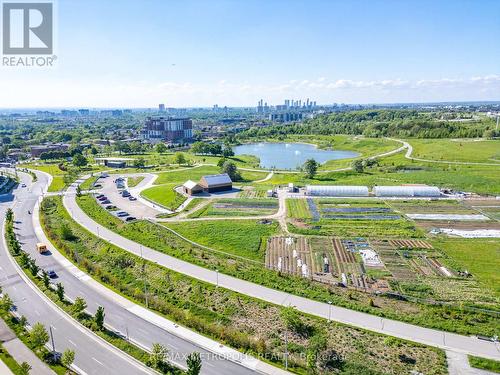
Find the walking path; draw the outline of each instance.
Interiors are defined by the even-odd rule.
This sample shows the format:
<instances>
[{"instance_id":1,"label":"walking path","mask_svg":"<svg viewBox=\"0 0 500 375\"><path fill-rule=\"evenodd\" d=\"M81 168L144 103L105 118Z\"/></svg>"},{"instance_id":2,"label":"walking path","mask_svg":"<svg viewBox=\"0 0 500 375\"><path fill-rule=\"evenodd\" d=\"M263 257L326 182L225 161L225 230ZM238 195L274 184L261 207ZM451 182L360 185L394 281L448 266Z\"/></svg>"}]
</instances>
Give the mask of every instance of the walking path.
<instances>
[{"instance_id":1,"label":"walking path","mask_svg":"<svg viewBox=\"0 0 500 375\"><path fill-rule=\"evenodd\" d=\"M48 375L52 375L55 373L33 353L16 335L4 321L3 319L0 319L0 341L2 341L2 345L18 364L25 362L29 364L32 368L32 374Z\"/></svg>"},{"instance_id":2,"label":"walking path","mask_svg":"<svg viewBox=\"0 0 500 375\"><path fill-rule=\"evenodd\" d=\"M312 300L276 290L230 276L189 263L147 247L123 237L99 224L85 214L78 205L76 201L74 187L64 197L65 207L74 213L74 219L83 226L87 228L99 228L97 235L103 239L139 256L142 254L144 258L170 269L184 274L246 295L264 300L282 306L294 306L300 311L327 319L330 315L336 321L377 332L445 349L500 360L500 351L496 344L475 338L418 326L384 318Z\"/></svg>"},{"instance_id":3,"label":"walking path","mask_svg":"<svg viewBox=\"0 0 500 375\"><path fill-rule=\"evenodd\" d=\"M454 352L449 350L445 352L448 365L448 371L450 375L485 375L494 374L491 372L471 367L466 354Z\"/></svg>"}]
</instances>

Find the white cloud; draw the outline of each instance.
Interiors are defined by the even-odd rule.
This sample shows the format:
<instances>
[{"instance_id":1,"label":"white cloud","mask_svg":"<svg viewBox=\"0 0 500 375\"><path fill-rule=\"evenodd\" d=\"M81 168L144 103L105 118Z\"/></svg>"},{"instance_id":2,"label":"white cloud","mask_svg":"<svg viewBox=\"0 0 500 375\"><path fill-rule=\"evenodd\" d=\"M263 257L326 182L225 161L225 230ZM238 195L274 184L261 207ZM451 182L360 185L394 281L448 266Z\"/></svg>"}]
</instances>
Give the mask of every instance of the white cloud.
<instances>
[{"instance_id":1,"label":"white cloud","mask_svg":"<svg viewBox=\"0 0 500 375\"><path fill-rule=\"evenodd\" d=\"M120 83L84 80L69 80L54 76L38 76L22 79L9 76L1 77L0 103L1 107L130 107L154 107L161 102L171 106L210 106L214 104L236 106L252 106L261 98L272 104L282 103L284 99L309 99L324 103L342 102L351 103L415 102L434 101L473 100L500 100L500 75L494 74L467 78L425 79L410 81L397 78L380 80L362 80L342 79L332 80L322 77L313 80L303 79L293 79L286 82L269 84L246 82L233 82L223 79L209 83L202 83L167 81L154 83L142 81Z\"/></svg>"}]
</instances>

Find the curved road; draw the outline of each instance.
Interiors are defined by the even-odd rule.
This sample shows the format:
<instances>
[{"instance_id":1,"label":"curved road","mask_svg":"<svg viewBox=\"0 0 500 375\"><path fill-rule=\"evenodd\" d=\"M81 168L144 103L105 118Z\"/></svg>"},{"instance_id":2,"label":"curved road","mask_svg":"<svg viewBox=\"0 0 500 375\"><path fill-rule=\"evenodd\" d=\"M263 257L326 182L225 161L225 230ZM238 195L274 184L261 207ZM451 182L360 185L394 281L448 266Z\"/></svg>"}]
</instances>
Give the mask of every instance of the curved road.
<instances>
[{"instance_id":1,"label":"curved road","mask_svg":"<svg viewBox=\"0 0 500 375\"><path fill-rule=\"evenodd\" d=\"M153 343L161 343L168 349L172 360L181 366L185 366L185 356L195 351L201 353L203 360L202 373L212 375L224 374L228 375L241 374L252 374L256 371L215 355L198 344L195 337L191 340L187 340L163 329L162 323L144 309L123 298L117 299L115 294L97 282L93 283L89 276L80 271L66 259L56 253L49 255L40 255L35 249L38 241L48 242L45 236L33 222L38 223L36 219L27 214L29 209L32 213L42 188L48 184L48 175L37 171L38 182L32 187L22 189L21 203L15 206L14 210L15 218L21 221L20 225L16 225L18 237L23 247L37 262L42 268L55 270L58 276L55 282L60 282L64 285L66 297L72 301L79 296L84 298L88 305L88 311L93 314L98 306L104 306L106 315L106 325L110 328L128 338L137 345L146 349L151 347ZM106 374L135 374L133 367L128 364L123 368L113 365L117 359L113 356L109 355L94 344L92 348L102 353L94 360L82 359L76 364L88 374L102 374L104 366ZM87 345L79 345L76 340L69 340L69 345L62 348L76 346L77 358L83 350L87 351ZM57 349L58 341L65 339L66 330L57 328L54 332ZM29 175L19 173L23 181L29 186ZM183 332L183 327L176 327ZM94 352L89 348L89 353ZM281 370L276 369L276 374ZM73 345L71 341L78 345Z\"/></svg>"},{"instance_id":2,"label":"curved road","mask_svg":"<svg viewBox=\"0 0 500 375\"><path fill-rule=\"evenodd\" d=\"M387 319L356 311L323 303L276 290L207 269L178 259L150 248L145 247L135 242L123 237L99 224L85 214L78 205L75 198L75 187L71 187L64 197L64 206L73 213L73 218L83 226L90 229L101 238L137 255L143 254L144 258L181 273L214 284L218 281L218 285L228 289L279 305L294 306L300 311L327 319L329 315L329 308L333 320L361 328L444 349L499 360L500 356L500 348L494 343L481 340L475 338L418 326L394 320ZM98 233L93 230L99 228Z\"/></svg>"},{"instance_id":3,"label":"curved road","mask_svg":"<svg viewBox=\"0 0 500 375\"><path fill-rule=\"evenodd\" d=\"M56 351L61 352L68 348L75 350L76 354L74 364L77 371L83 374L149 374L154 372L105 342L73 320L53 304L49 302L43 294L29 282L27 278L10 256L3 240L0 243L0 258L1 284L4 292L11 297L18 313L25 316L31 325L39 321L48 329L52 325ZM13 207L16 232L22 235L19 239L24 249L28 250L28 247L34 247L35 238L34 233L30 230L31 216L27 214L28 210L33 208L37 200L37 195L33 194L32 187L40 191L44 181L31 185L31 177L25 174L19 174L23 182L27 184L27 188L18 187L12 195L2 196L0 204L0 214L3 218L8 207ZM4 222L2 218L2 228Z\"/></svg>"}]
</instances>

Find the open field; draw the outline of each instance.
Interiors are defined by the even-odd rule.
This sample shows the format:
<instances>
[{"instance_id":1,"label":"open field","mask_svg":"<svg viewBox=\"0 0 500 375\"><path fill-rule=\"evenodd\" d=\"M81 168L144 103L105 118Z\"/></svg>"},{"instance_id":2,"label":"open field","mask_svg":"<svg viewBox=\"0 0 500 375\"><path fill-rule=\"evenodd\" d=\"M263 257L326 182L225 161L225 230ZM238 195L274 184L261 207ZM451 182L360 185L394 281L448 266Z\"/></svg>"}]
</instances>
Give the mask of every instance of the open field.
<instances>
[{"instance_id":1,"label":"open field","mask_svg":"<svg viewBox=\"0 0 500 375\"><path fill-rule=\"evenodd\" d=\"M142 191L141 196L162 206L170 210L174 210L182 204L187 198L184 196L176 192L174 189L177 184L173 183L166 183L168 184L157 185Z\"/></svg>"},{"instance_id":2,"label":"open field","mask_svg":"<svg viewBox=\"0 0 500 375\"><path fill-rule=\"evenodd\" d=\"M189 215L190 218L207 217L236 216L234 217L240 216L244 217L249 216L266 216L274 214L278 209L278 201L275 199L258 199L238 198L232 199L229 198L225 199L217 199L210 202L210 203L199 210L194 212Z\"/></svg>"},{"instance_id":3,"label":"open field","mask_svg":"<svg viewBox=\"0 0 500 375\"><path fill-rule=\"evenodd\" d=\"M413 147L412 157L424 159L466 162L499 163L500 166L500 140L470 139L411 139L407 140Z\"/></svg>"},{"instance_id":4,"label":"open field","mask_svg":"<svg viewBox=\"0 0 500 375\"><path fill-rule=\"evenodd\" d=\"M137 176L135 177L131 177L127 178L127 183L128 187L134 187L138 185L145 177L143 176Z\"/></svg>"},{"instance_id":5,"label":"open field","mask_svg":"<svg viewBox=\"0 0 500 375\"><path fill-rule=\"evenodd\" d=\"M101 224L123 236L149 247L200 266L212 269L216 268L223 273L259 284L301 296L321 301L331 300L333 304L378 315L413 323L423 326L436 328L466 334L478 333L485 334L493 334L496 320L491 315L481 314L463 309L460 305L442 307L444 306L423 304L386 297L382 295L372 295L359 291L318 283L305 278L290 275L266 269L263 265L248 261L219 252L214 252L194 246L183 240L162 226L145 221L139 221L128 224L124 223L101 208L93 198L85 195L77 199L79 205L88 215Z\"/></svg>"},{"instance_id":6,"label":"open field","mask_svg":"<svg viewBox=\"0 0 500 375\"><path fill-rule=\"evenodd\" d=\"M326 329L326 321L301 314L212 285L163 268L151 262L143 262L140 258L97 238L74 222L64 210L60 197L49 197L44 200L43 218L48 234L66 255L74 261L78 259L83 270L137 303L144 301L142 282L147 279L150 308L185 326L250 354L258 354L265 358L276 358L275 365L281 365L279 354L283 352L283 333L287 326L290 370L300 374L307 374L305 355L310 345L321 337L323 344L318 353L337 353L341 360L329 365L319 362L314 364L315 370L321 374L331 373L335 368L346 369L356 369L356 373L381 374L395 374L407 373L413 369L428 374L446 374L445 356L442 351L334 323ZM75 237L70 241L61 239L57 234L63 224L69 227ZM197 251L193 247L184 245L184 251ZM290 325L291 317L297 325ZM149 231L146 236L153 238Z\"/></svg>"},{"instance_id":7,"label":"open field","mask_svg":"<svg viewBox=\"0 0 500 375\"><path fill-rule=\"evenodd\" d=\"M500 296L500 241L496 239L489 240L485 239L446 239L442 240L433 241L434 246L439 248L450 258L450 262L458 268L462 269L466 269L480 282L483 287L491 290L498 296Z\"/></svg>"},{"instance_id":8,"label":"open field","mask_svg":"<svg viewBox=\"0 0 500 375\"><path fill-rule=\"evenodd\" d=\"M218 250L250 259L263 262L264 259L266 239L276 233L278 229L277 223L263 224L258 221L248 220L217 220L215 221L195 221L187 223L161 223L165 226L172 229L188 239L205 246Z\"/></svg>"}]
</instances>

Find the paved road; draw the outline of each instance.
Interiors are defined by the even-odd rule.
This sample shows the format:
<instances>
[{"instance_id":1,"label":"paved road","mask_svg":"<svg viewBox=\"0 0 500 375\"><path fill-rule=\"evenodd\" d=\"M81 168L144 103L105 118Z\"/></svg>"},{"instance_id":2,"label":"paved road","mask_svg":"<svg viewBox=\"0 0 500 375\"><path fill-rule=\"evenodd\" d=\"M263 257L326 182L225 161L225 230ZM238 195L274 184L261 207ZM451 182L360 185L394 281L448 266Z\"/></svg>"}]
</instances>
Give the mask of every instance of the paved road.
<instances>
[{"instance_id":1,"label":"paved road","mask_svg":"<svg viewBox=\"0 0 500 375\"><path fill-rule=\"evenodd\" d=\"M89 312L94 313L99 305L105 308L107 325L125 336L128 334L129 339L143 347L150 348L153 343L161 343L167 348L175 361L184 367L186 355L195 351L200 353L204 359L203 374L211 375L226 374L230 375L239 374L250 374L255 372L234 362L222 359L192 342L179 337L162 329L155 323L132 312L134 304L130 303L127 307L117 302L107 293L101 293L101 289L96 289L87 283L88 276L81 272L79 278L68 269L69 262L59 262L55 256L37 254L36 247L37 237L32 218L28 214L28 210L32 212L41 187L47 183L47 175L38 172L38 181L33 189L34 193L25 193L21 203L14 208L15 218L22 221L21 225L16 225L19 240L23 245L23 249L29 253L43 269L54 269L59 277L53 282L61 282L64 286L66 295L73 300L79 296L86 300ZM28 177L24 174L19 174L23 179ZM121 374L128 374L129 372L120 370Z\"/></svg>"},{"instance_id":2,"label":"paved road","mask_svg":"<svg viewBox=\"0 0 500 375\"><path fill-rule=\"evenodd\" d=\"M0 241L0 283L3 289L12 299L18 313L25 316L30 324L41 322L47 328L52 325L56 350L61 352L68 348L76 350L75 365L85 374L147 374L151 371L101 340L71 319L43 297L40 292L33 288L20 275L15 265L8 254L3 241ZM27 210L33 206L36 200L29 188L18 188L15 193L17 199L14 203L15 227L24 232L24 227L29 227L32 218L27 215ZM0 208L0 217L4 219L7 208L12 206L14 197L11 195L1 197ZM34 239L33 234L26 236L22 241L26 242ZM29 183L27 175L21 174L24 182Z\"/></svg>"},{"instance_id":3,"label":"paved road","mask_svg":"<svg viewBox=\"0 0 500 375\"><path fill-rule=\"evenodd\" d=\"M325 318L331 314L332 319L339 322L409 340L449 350L500 360L500 348L494 343L481 340L475 338L422 327L343 308L316 301L279 291L223 274L183 261L137 243L125 238L95 222L80 209L75 198L75 188L71 188L64 198L65 207L73 212L73 218L83 226L88 228L102 238L136 255L140 255L142 250L144 258L181 273L214 284L218 282L220 286L279 305L294 306L300 311ZM99 233L95 232L98 227Z\"/></svg>"}]
</instances>

